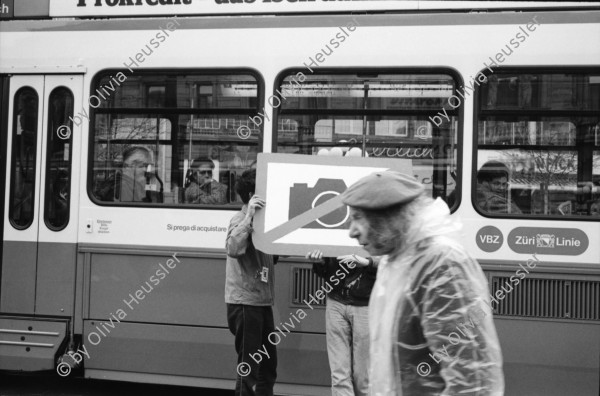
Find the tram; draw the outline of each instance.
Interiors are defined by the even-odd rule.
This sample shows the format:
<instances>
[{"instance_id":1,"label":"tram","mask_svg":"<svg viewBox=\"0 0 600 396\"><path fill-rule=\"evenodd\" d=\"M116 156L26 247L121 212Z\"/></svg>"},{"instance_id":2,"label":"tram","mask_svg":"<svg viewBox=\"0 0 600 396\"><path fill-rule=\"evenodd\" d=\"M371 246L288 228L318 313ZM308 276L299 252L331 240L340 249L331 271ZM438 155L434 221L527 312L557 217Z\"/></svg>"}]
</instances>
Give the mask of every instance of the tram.
<instances>
[{"instance_id":1,"label":"tram","mask_svg":"<svg viewBox=\"0 0 600 396\"><path fill-rule=\"evenodd\" d=\"M29 372L48 370L91 378L232 389L237 359L224 313L225 230L241 203L234 190L235 180L264 153L352 155L408 160L429 195L443 198L463 224L462 241L485 271L495 303L495 322L503 352L507 395L597 395L600 383L600 45L600 3L546 2L329 1L45 0L0 0L0 176L1 194L0 331L0 370ZM302 256L288 256L276 266L275 319L280 328L277 394L329 395L330 376L325 343L324 304L313 304L306 317L288 326L286 322L321 285ZM478 171L490 160L504 164L511 172L503 182L510 205L496 212L480 205ZM204 201L188 192L197 161L212 162L210 176L222 193L218 200Z\"/></svg>"}]
</instances>

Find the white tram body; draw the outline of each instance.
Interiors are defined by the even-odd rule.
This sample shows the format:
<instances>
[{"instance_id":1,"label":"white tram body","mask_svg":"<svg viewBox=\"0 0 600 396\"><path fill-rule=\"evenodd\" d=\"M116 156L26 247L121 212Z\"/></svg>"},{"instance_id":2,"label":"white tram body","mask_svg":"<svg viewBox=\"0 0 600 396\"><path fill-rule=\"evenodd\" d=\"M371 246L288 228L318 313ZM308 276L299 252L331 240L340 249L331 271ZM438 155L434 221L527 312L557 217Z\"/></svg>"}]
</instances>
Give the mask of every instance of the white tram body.
<instances>
[{"instance_id":1,"label":"white tram body","mask_svg":"<svg viewBox=\"0 0 600 396\"><path fill-rule=\"evenodd\" d=\"M236 374L233 339L227 327L223 296L226 228L240 205L233 189L235 178L263 152L316 154L319 150L355 144L370 155L413 160L413 171L433 195L445 198L463 224L462 242L483 265L493 296L535 254L539 261L495 313L504 359L507 394L597 394L600 381L600 217L594 214L595 200L600 200L600 8L598 4L438 2L338 2L324 10L322 2L308 3L264 3L208 3L206 15L180 9L189 2L171 2L160 12L144 3L137 7L96 7L49 0L43 13L0 21L1 144L3 199L3 238L0 280L0 369L22 371L50 370L84 347L84 377L214 387L231 387ZM325 343L324 309L309 310L302 301L319 287L303 257L289 256L276 265L275 321L280 324L278 394L328 395L330 382ZM511 159L513 199L523 213L496 214L477 208L476 171L489 159ZM217 204L189 203L184 190L192 159L209 156L217 166L213 177L227 187L227 202ZM136 144L151 148L153 159L142 170L146 183L139 201L118 186L124 175L122 151ZM284 326L300 308L308 312L303 320Z\"/></svg>"}]
</instances>

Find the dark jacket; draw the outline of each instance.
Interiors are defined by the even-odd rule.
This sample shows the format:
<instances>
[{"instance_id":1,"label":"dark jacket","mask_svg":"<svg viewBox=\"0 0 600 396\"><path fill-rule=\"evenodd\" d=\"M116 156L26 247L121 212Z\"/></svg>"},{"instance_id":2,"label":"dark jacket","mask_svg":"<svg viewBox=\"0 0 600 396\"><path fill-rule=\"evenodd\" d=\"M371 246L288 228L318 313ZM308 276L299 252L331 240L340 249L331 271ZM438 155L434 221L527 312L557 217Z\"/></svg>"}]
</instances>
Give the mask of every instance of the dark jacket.
<instances>
[{"instance_id":1,"label":"dark jacket","mask_svg":"<svg viewBox=\"0 0 600 396\"><path fill-rule=\"evenodd\" d=\"M323 263L313 263L313 270L316 275L324 279L331 288L328 296L333 299L344 304L356 306L368 306L370 295L376 278L377 268L371 267L360 267L356 266L352 268L339 262L334 258L325 258ZM328 286L325 290L329 290Z\"/></svg>"}]
</instances>

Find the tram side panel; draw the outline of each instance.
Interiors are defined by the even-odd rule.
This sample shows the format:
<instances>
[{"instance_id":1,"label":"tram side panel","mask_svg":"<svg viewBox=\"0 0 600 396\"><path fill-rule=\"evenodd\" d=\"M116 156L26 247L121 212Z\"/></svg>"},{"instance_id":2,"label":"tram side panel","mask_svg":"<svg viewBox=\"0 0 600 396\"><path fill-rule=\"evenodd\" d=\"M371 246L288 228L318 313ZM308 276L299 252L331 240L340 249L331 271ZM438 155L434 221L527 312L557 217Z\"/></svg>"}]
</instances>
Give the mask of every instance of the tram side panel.
<instances>
[{"instance_id":1,"label":"tram side panel","mask_svg":"<svg viewBox=\"0 0 600 396\"><path fill-rule=\"evenodd\" d=\"M182 251L170 256L155 251L150 253L139 246L125 253L114 250L110 254L80 248L88 276L84 278L84 300L83 341L91 355L85 366L86 370L105 370L205 378L231 378L231 367L235 367L235 355L231 346L231 338L227 329L224 303L222 297L222 282L216 281L224 278L224 266L220 254L199 254L186 256Z\"/></svg>"},{"instance_id":2,"label":"tram side panel","mask_svg":"<svg viewBox=\"0 0 600 396\"><path fill-rule=\"evenodd\" d=\"M233 343L234 339L227 327L224 298L225 264L224 242L229 221L241 204L232 205L229 210L185 206L166 208L100 201L97 197L92 203L94 181L86 180L87 189L81 189L81 200L78 254L78 278L75 332L91 356L85 362L85 376L182 384L207 385L219 380L230 381L214 385L229 387L235 378L236 356ZM313 390L294 390L301 394L323 394L327 392L330 380L326 354L324 330L324 311L321 307L290 331L280 334L278 387L286 383L291 387L312 386ZM188 130L209 133L213 123L225 128L225 144L250 147L231 153L227 150L219 156L219 176L227 175L230 197L234 182L231 173L239 174L250 166L256 151L265 151L258 146L257 130L253 130L251 139L236 137L236 129L249 123L249 115L237 118L223 115L213 120L194 119L187 115L167 116L160 114L162 125L170 125L170 133L183 135ZM288 322L299 307L288 302L291 284L288 263L276 266L276 323ZM92 131L87 131L83 145L82 164L93 163L86 157L96 152L89 140L95 138ZM90 123L90 129L113 117L110 109L100 109L95 122ZM164 201L170 200L171 206L183 203L174 190L165 190ZM165 57L166 71L176 75L170 57ZM160 169L182 167L181 163L166 161ZM127 122L116 122L112 132L127 129ZM90 70L90 81L102 71ZM130 78L144 78L141 71ZM170 175L159 174L165 183ZM190 159L195 159L200 153L197 149ZM170 179L173 184L183 173ZM96 130L100 140L106 137ZM94 177L89 168L86 177ZM124 119L136 116L118 115ZM197 135L189 132L192 140ZM275 333L273 342L279 341ZM183 180L176 181L182 186Z\"/></svg>"},{"instance_id":3,"label":"tram side panel","mask_svg":"<svg viewBox=\"0 0 600 396\"><path fill-rule=\"evenodd\" d=\"M236 356L233 344L233 336L227 328L223 290L225 275L225 255L221 252L182 251L170 256L138 247L125 252L114 249L107 253L105 248L81 247L79 256L84 275L83 283L84 297L83 301L82 342L90 356L84 363L87 375L123 372L190 377L201 385L203 379L220 379L231 380L235 378ZM324 307L302 301L290 302L294 282L291 267L310 269L308 264L289 262L276 265L277 302L274 313L277 330L269 339L278 346L279 382L327 387L330 381L324 335ZM262 358L258 351L250 351L258 359Z\"/></svg>"},{"instance_id":4,"label":"tram side panel","mask_svg":"<svg viewBox=\"0 0 600 396\"><path fill-rule=\"evenodd\" d=\"M78 274L75 333L81 336L80 342L90 355L84 362L86 376L93 377L164 383L217 386L202 379L234 379L236 358L227 324L223 292L225 269L222 245L223 233L228 222L227 211L217 211L186 210L155 207L151 208L118 206L91 201L87 189L83 187L81 195L80 226L77 269ZM220 232L190 234L185 228L202 224L214 225ZM89 151L85 148L81 154L87 169ZM85 147L89 147L89 135L85 134ZM88 168L87 177L93 173Z\"/></svg>"},{"instance_id":5,"label":"tram side panel","mask_svg":"<svg viewBox=\"0 0 600 396\"><path fill-rule=\"evenodd\" d=\"M233 343L234 339L227 327L224 298L225 262L224 242L229 221L241 204L228 210L183 206L167 208L99 201L92 202L93 193L82 188L78 254L78 281L75 332L91 356L84 363L86 376L94 377L207 386L229 387L235 378L236 356ZM295 391L305 394L322 394L329 387L329 371L326 354L324 331L324 311L321 307L294 327L272 335L273 342L278 343L279 357L278 383L316 389ZM292 315L297 313L298 304L289 304L291 286L289 263L276 266L276 294L275 317L276 323L294 322ZM82 163L89 164L87 156L95 150L84 150ZM225 169L225 161L220 161L221 170ZM213 381L229 381L226 385Z\"/></svg>"}]
</instances>

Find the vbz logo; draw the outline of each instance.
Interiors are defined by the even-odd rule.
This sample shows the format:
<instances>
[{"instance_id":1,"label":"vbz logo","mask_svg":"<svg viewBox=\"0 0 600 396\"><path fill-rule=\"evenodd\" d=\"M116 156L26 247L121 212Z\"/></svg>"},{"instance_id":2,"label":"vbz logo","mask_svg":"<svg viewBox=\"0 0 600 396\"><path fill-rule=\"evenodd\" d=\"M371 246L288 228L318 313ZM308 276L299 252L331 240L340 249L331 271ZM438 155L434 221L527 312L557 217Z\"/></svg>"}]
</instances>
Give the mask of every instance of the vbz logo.
<instances>
[{"instance_id":1,"label":"vbz logo","mask_svg":"<svg viewBox=\"0 0 600 396\"><path fill-rule=\"evenodd\" d=\"M500 235L479 235L479 238L482 243L489 244L501 244Z\"/></svg>"},{"instance_id":2,"label":"vbz logo","mask_svg":"<svg viewBox=\"0 0 600 396\"><path fill-rule=\"evenodd\" d=\"M486 226L481 229L477 232L476 239L477 244L480 249L486 252L493 252L499 250L503 243L503 236L501 232L498 228L491 226Z\"/></svg>"}]
</instances>

